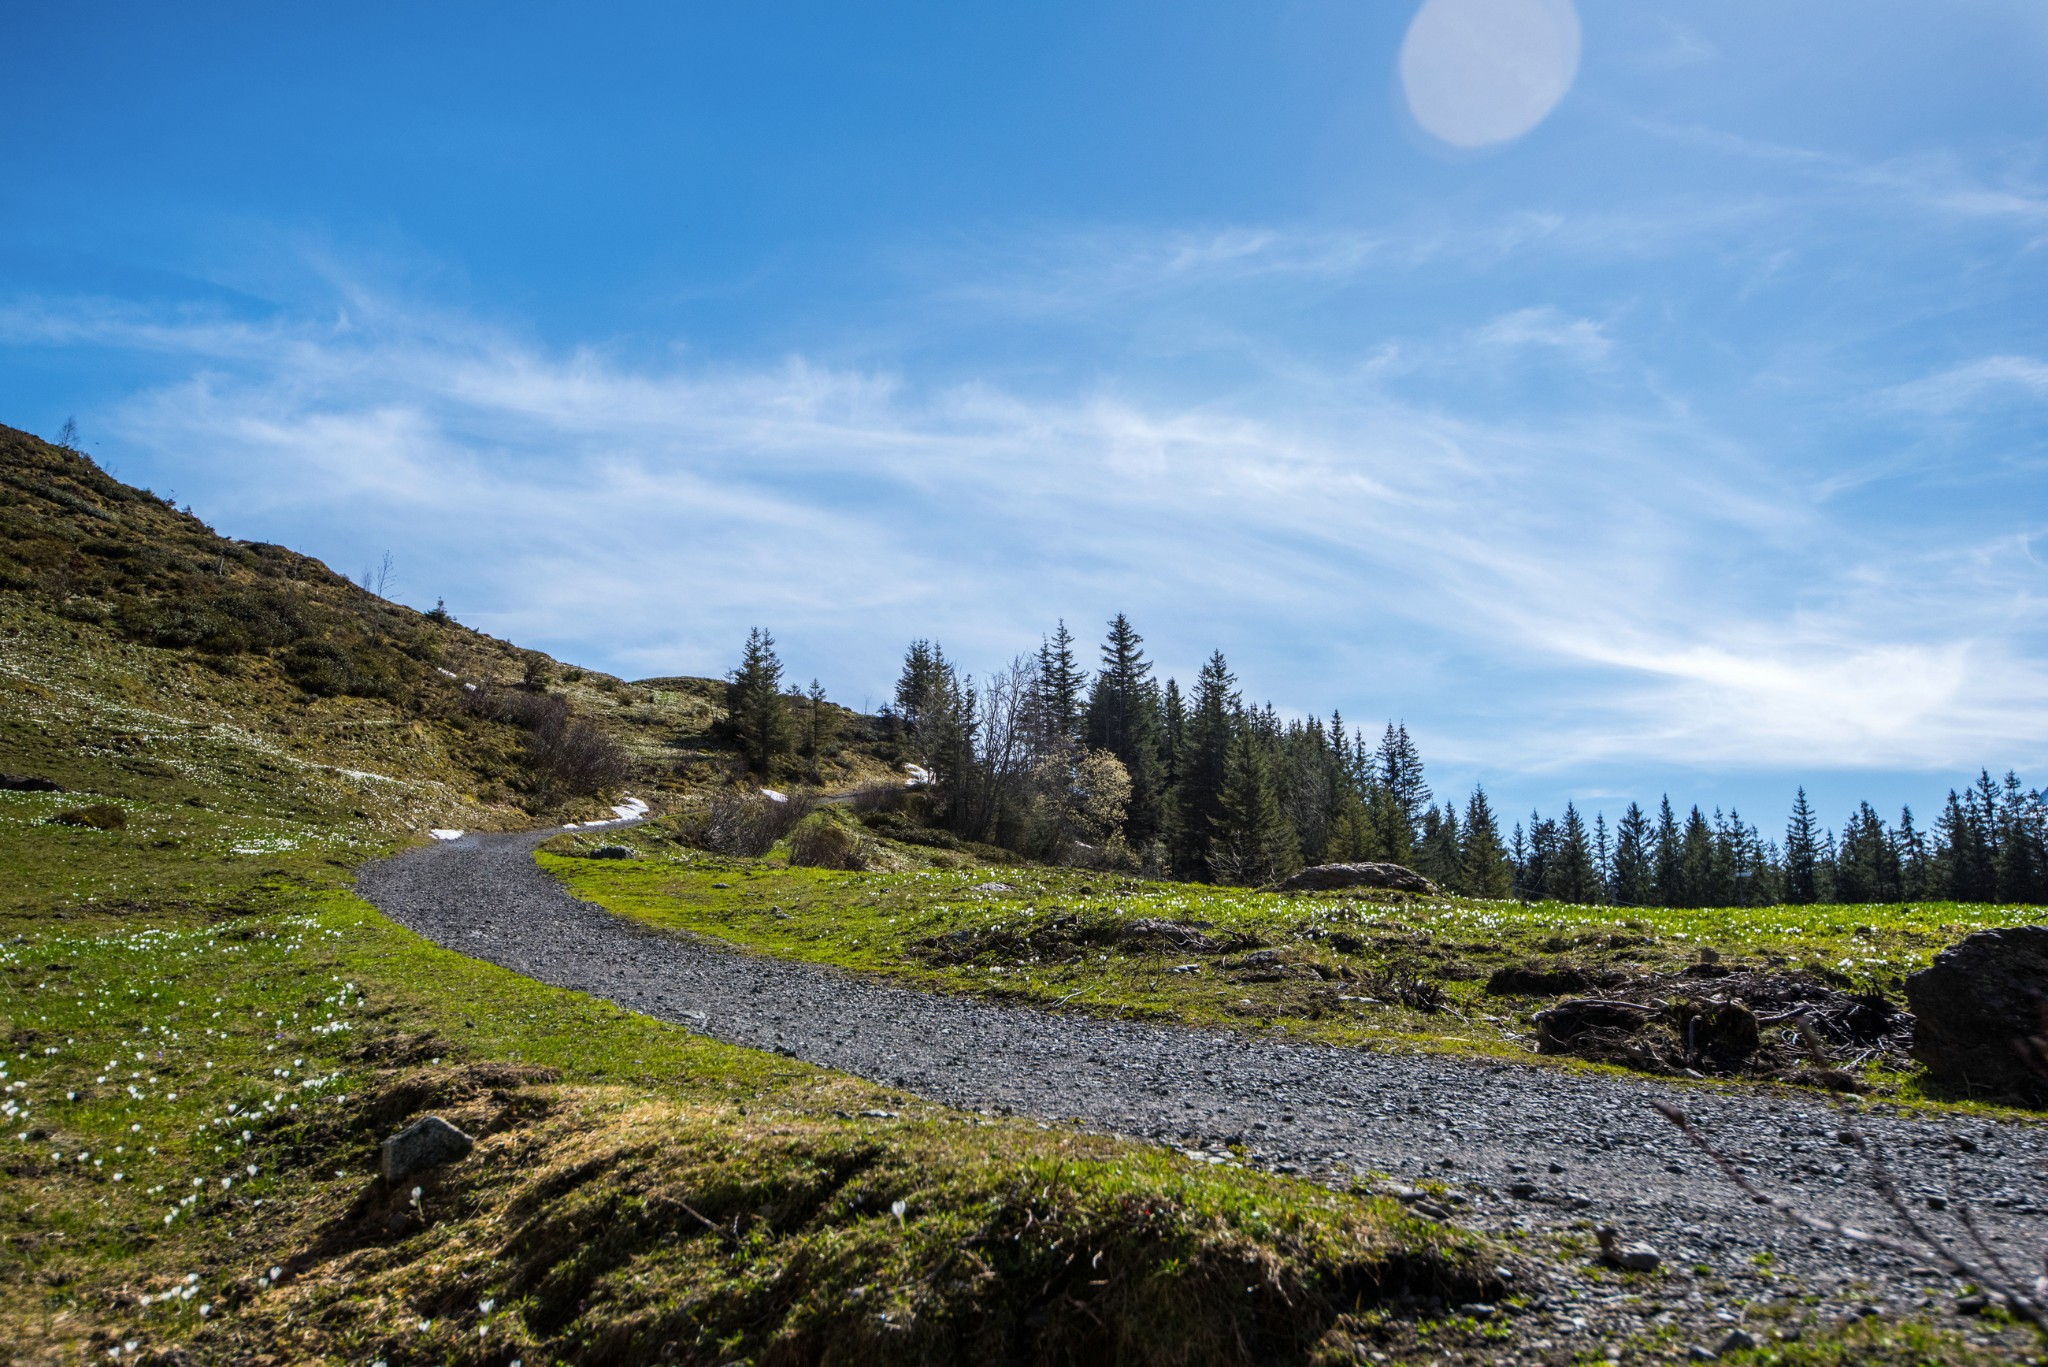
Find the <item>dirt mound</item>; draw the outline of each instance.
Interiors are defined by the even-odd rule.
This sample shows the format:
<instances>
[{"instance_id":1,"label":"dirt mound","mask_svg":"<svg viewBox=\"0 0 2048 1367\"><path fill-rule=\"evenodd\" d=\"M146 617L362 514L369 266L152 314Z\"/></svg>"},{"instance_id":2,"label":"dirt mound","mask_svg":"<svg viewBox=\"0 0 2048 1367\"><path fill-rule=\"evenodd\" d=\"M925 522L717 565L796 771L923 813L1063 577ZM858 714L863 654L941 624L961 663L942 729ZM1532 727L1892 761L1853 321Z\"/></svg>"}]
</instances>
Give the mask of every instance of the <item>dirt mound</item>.
<instances>
[{"instance_id":1,"label":"dirt mound","mask_svg":"<svg viewBox=\"0 0 2048 1367\"><path fill-rule=\"evenodd\" d=\"M1590 1059L1655 1073L1736 1076L1835 1086L1850 1085L1847 1070L1874 1058L1905 1067L1913 1036L1913 1017L1877 994L1849 994L1807 973L1725 968L1699 964L1681 973L1621 976L1604 982L1600 996L1569 999L1535 1013L1539 1052Z\"/></svg>"},{"instance_id":2,"label":"dirt mound","mask_svg":"<svg viewBox=\"0 0 2048 1367\"><path fill-rule=\"evenodd\" d=\"M930 963L955 964L985 959L1060 961L1092 949L1120 948L1130 952L1211 955L1236 953L1261 947L1257 938L1244 934L1212 935L1209 924L1152 918L1129 920L1105 916L1059 915L1030 926L954 930L916 942L912 947L916 955Z\"/></svg>"}]
</instances>

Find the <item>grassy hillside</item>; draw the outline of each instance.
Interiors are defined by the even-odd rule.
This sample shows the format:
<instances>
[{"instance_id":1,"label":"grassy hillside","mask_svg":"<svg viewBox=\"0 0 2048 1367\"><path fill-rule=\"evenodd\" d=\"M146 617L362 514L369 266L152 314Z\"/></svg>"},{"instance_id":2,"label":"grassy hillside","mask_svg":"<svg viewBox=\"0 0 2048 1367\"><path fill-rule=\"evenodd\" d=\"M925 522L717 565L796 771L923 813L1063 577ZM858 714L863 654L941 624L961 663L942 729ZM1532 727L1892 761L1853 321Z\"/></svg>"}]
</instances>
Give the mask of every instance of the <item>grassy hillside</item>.
<instances>
[{"instance_id":1,"label":"grassy hillside","mask_svg":"<svg viewBox=\"0 0 2048 1367\"><path fill-rule=\"evenodd\" d=\"M229 810L291 824L347 822L360 833L416 834L430 827L497 828L529 825L537 815L599 810L593 798L623 787L652 799L730 782L738 766L720 732L724 688L716 680L677 678L630 683L513 646L445 618L380 599L314 560L280 546L222 538L189 512L111 478L82 455L0 426L0 694L8 724L0 734L0 771L47 776L63 785L172 806L203 793ZM602 784L551 784L536 770L529 735L535 707L547 698L621 748L626 765ZM826 785L848 785L889 768L874 721L828 705L839 741L809 776ZM167 819L162 837L182 840L184 827Z\"/></svg>"}]
</instances>

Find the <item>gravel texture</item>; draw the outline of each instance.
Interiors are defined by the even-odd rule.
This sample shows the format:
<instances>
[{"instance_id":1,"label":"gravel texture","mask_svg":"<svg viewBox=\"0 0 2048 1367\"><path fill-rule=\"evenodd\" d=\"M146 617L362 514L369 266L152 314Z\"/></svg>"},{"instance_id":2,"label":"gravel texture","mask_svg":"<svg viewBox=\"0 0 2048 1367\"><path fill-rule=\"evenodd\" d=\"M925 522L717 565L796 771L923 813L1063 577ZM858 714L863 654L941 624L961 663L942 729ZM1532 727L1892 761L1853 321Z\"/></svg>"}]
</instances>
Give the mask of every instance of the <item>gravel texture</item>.
<instances>
[{"instance_id":1,"label":"gravel texture","mask_svg":"<svg viewBox=\"0 0 2048 1367\"><path fill-rule=\"evenodd\" d=\"M1653 1098L1678 1103L1767 1189L1794 1197L1810 1212L1888 1233L1897 1227L1871 1193L1860 1156L1837 1138L1844 1121L1824 1097L1747 1088L1727 1090L1524 1066L1337 1049L1229 1033L1057 1014L910 990L824 967L755 956L692 937L655 931L573 898L531 860L547 832L473 836L408 852L364 869L359 889L388 916L445 947L732 1042L813 1061L965 1109L1029 1116L1168 1143L1214 1162L1238 1145L1247 1163L1326 1179L1388 1173L1396 1185L1439 1180L1450 1192L1426 1198L1453 1222L1489 1232L1578 1230L1595 1220L1656 1248L1674 1275L1644 1303L1580 1286L1555 1310L1557 1333L1593 1312L1609 1329L1616 1314L1706 1333L1731 1305L1787 1297L1795 1287L1824 1297L1819 1314L1873 1306L1888 1312L1947 1308L1921 1293L1950 1283L1924 1261L1805 1234L1747 1199L1648 1105ZM1999 1244L2032 1274L2048 1241L2041 1128L1955 1115L1923 1117L1886 1109L1862 1121L1888 1153L1897 1183L1930 1222L1961 1237L1926 1198L1970 1202Z\"/></svg>"}]
</instances>

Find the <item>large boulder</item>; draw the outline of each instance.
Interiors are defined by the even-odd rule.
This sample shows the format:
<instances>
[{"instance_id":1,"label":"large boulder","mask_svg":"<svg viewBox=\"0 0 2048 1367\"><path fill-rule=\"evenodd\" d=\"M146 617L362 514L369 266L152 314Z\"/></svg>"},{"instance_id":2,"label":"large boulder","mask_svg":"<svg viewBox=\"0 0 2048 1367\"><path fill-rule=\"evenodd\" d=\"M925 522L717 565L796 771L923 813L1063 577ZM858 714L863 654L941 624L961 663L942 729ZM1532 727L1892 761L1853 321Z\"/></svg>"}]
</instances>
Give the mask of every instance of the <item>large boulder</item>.
<instances>
[{"instance_id":1,"label":"large boulder","mask_svg":"<svg viewBox=\"0 0 2048 1367\"><path fill-rule=\"evenodd\" d=\"M1913 1054L1937 1081L1975 1095L2014 1099L2036 1104L2048 1102L2048 958L2048 925L1979 930L1937 955L1931 967L1907 977L1906 991L1916 1021Z\"/></svg>"},{"instance_id":2,"label":"large boulder","mask_svg":"<svg viewBox=\"0 0 2048 1367\"><path fill-rule=\"evenodd\" d=\"M1277 885L1281 891L1329 891L1356 888L1387 889L1433 895L1437 890L1434 884L1418 873L1399 864L1380 862L1361 862L1319 865L1301 870Z\"/></svg>"}]
</instances>

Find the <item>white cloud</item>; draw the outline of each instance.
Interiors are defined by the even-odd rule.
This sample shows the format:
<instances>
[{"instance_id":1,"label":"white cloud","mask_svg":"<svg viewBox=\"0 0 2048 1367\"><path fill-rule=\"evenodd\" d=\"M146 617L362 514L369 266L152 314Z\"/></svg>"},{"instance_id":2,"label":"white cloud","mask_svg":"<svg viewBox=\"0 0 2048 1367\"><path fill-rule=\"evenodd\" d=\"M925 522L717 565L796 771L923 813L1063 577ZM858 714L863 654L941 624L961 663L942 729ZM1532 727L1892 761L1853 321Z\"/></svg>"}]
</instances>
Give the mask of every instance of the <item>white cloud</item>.
<instances>
[{"instance_id":1,"label":"white cloud","mask_svg":"<svg viewBox=\"0 0 2048 1367\"><path fill-rule=\"evenodd\" d=\"M2043 673L2028 643L2048 622L2013 562L1917 561L1909 589L1890 549L1860 544L1771 464L1684 416L1556 413L1490 422L1397 397L1376 373L1293 371L1229 399L1175 403L1105 379L1048 396L984 381L932 387L900 374L791 359L759 366L646 367L589 348L557 354L470 320L356 296L346 324L147 315L110 306L53 302L0 309L0 335L17 342L143 349L187 360L193 377L135 396L119 417L123 440L155 457L208 512L266 539L294 539L348 567L391 545L417 602L442 594L473 625L638 674L719 670L749 624L775 627L798 674L819 673L853 701L880 696L902 640L936 634L958 658L986 665L1031 644L1052 619L1132 610L1168 666L1223 645L1258 690L1294 705L1341 703L1387 658L1418 662L1416 676L1376 680L1367 710L1431 692L1437 754L1535 770L1606 757L1701 765L1953 766L2033 737ZM1535 346L1603 362L1617 345L1600 324L1547 307L1499 315L1466 338L1468 353ZM1438 348L1425 363L1454 372L1459 356ZM1795 605L1778 595L1792 581L1812 585ZM1992 612L1986 582L2015 586Z\"/></svg>"},{"instance_id":2,"label":"white cloud","mask_svg":"<svg viewBox=\"0 0 2048 1367\"><path fill-rule=\"evenodd\" d=\"M2048 363L2033 357L2017 355L1993 355L1946 369L1922 379L1895 387L1889 397L1901 407L1935 413L1952 413L1990 394L2039 397L2048 396Z\"/></svg>"}]
</instances>

